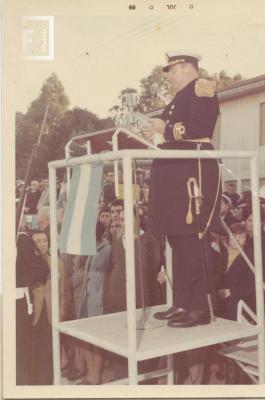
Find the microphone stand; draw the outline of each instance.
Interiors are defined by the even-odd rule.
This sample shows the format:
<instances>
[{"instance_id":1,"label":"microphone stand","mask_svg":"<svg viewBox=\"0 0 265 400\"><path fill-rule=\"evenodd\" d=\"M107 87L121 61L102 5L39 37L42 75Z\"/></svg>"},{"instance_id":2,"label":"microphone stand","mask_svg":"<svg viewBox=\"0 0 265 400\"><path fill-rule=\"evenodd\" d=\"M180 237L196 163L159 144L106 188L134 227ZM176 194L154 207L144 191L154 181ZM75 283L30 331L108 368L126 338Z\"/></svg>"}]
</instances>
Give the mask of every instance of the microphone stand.
<instances>
[{"instance_id":1,"label":"microphone stand","mask_svg":"<svg viewBox=\"0 0 265 400\"><path fill-rule=\"evenodd\" d=\"M135 206L137 225L137 231L136 235L138 255L139 271L140 284L141 300L142 311L143 311L141 319L137 323L137 330L142 330L158 328L164 325L161 322L153 319L151 320L148 319L146 306L145 301L144 282L144 278L142 258L142 253L140 237L140 226L139 209L139 205L137 200L136 202L136 208ZM134 178L135 186L137 183L137 175L139 179L139 175L136 160L134 160Z\"/></svg>"},{"instance_id":2,"label":"microphone stand","mask_svg":"<svg viewBox=\"0 0 265 400\"><path fill-rule=\"evenodd\" d=\"M204 279L206 291L207 300L210 313L211 321L214 322L215 320L215 316L213 312L213 308L211 296L210 291L208 275L207 270L207 264L203 240L204 240L204 236L202 232L201 225L200 217L201 197L199 190L198 184L195 178L193 177L188 180L187 184L189 196L195 200L195 211L197 224L200 252L202 264L202 272Z\"/></svg>"}]
</instances>

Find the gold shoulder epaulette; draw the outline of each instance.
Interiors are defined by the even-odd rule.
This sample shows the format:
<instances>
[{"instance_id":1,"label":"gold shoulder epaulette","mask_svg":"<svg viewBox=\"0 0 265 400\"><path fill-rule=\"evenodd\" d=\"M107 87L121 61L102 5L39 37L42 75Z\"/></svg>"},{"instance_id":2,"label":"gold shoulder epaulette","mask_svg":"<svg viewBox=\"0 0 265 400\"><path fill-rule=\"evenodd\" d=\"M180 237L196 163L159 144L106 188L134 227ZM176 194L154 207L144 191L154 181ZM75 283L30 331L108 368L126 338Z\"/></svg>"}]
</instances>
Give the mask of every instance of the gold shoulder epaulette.
<instances>
[{"instance_id":1,"label":"gold shoulder epaulette","mask_svg":"<svg viewBox=\"0 0 265 400\"><path fill-rule=\"evenodd\" d=\"M195 86L195 92L196 96L201 97L212 97L215 95L216 83L215 81L212 81L200 78L200 79L197 80Z\"/></svg>"}]
</instances>

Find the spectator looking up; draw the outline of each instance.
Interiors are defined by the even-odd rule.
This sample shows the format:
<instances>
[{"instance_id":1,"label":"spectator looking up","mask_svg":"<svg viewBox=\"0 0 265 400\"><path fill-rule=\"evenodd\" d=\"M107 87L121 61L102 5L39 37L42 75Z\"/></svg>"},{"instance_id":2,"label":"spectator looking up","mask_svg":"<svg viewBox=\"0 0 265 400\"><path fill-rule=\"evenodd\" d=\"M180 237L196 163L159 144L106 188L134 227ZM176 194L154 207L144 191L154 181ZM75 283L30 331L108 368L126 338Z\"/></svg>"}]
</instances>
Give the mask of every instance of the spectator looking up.
<instances>
[{"instance_id":1,"label":"spectator looking up","mask_svg":"<svg viewBox=\"0 0 265 400\"><path fill-rule=\"evenodd\" d=\"M107 238L110 244L116 239L118 233L122 231L122 225L121 221L117 221L119 220L115 221L110 221L110 225L109 223Z\"/></svg>"},{"instance_id":2,"label":"spectator looking up","mask_svg":"<svg viewBox=\"0 0 265 400\"><path fill-rule=\"evenodd\" d=\"M111 220L111 216L110 209L107 207L105 207L101 209L98 214L98 220L104 224L105 228L107 228L108 227Z\"/></svg>"},{"instance_id":3,"label":"spectator looking up","mask_svg":"<svg viewBox=\"0 0 265 400\"><path fill-rule=\"evenodd\" d=\"M124 200L122 199L116 199L114 200L113 200L110 207L111 215L111 220L114 221L120 220L122 214L124 210Z\"/></svg>"}]
</instances>

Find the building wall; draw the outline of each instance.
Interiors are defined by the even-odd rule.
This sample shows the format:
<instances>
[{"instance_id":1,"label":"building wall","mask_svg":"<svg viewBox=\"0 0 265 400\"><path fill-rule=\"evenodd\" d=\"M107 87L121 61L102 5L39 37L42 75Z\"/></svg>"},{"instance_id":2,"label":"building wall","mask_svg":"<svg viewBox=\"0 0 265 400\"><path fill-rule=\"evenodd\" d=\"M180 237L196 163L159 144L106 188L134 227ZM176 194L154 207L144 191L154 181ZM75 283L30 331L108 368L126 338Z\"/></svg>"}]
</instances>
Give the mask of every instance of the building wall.
<instances>
[{"instance_id":1,"label":"building wall","mask_svg":"<svg viewBox=\"0 0 265 400\"><path fill-rule=\"evenodd\" d=\"M215 133L218 137L214 140L219 145L218 147L223 150L260 150L261 158L259 169L260 177L265 177L265 146L260 146L260 104L265 102L265 92L260 92L220 102L220 122L218 128ZM249 179L250 176L249 163L245 160L224 160L225 164L225 168L223 170L224 180L236 180Z\"/></svg>"}]
</instances>

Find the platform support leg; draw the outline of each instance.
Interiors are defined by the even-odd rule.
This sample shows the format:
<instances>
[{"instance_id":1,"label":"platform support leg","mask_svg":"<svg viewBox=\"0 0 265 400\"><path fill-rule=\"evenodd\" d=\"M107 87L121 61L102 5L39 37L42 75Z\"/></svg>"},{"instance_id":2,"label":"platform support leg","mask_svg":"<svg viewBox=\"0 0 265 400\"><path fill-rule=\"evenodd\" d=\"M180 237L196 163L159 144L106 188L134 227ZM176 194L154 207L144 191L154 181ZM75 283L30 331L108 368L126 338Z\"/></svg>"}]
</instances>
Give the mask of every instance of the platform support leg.
<instances>
[{"instance_id":1,"label":"platform support leg","mask_svg":"<svg viewBox=\"0 0 265 400\"><path fill-rule=\"evenodd\" d=\"M61 377L60 372L60 335L56 328L56 327L59 322L59 285L58 258L57 233L57 217L56 200L57 196L56 191L56 169L49 167L49 177L50 199L50 226L51 248L51 272L52 280L51 278L52 301L52 335L53 357L54 384L59 385Z\"/></svg>"},{"instance_id":2,"label":"platform support leg","mask_svg":"<svg viewBox=\"0 0 265 400\"><path fill-rule=\"evenodd\" d=\"M125 230L125 248L126 270L126 283L127 291L126 289L127 303L127 320L128 342L128 363L129 385L136 385L138 381L137 376L137 347L136 324L136 305L135 282L135 265L134 242L133 200L132 181L132 160L130 156L126 156L123 160L124 188L124 208L125 218L124 222Z\"/></svg>"},{"instance_id":3,"label":"platform support leg","mask_svg":"<svg viewBox=\"0 0 265 400\"><path fill-rule=\"evenodd\" d=\"M165 249L166 257L166 266L167 276L170 281L169 283L167 280L166 291L167 306L170 307L173 305L173 291L171 286L173 282L173 267L172 254L172 250L167 240L166 241L166 251Z\"/></svg>"},{"instance_id":4,"label":"platform support leg","mask_svg":"<svg viewBox=\"0 0 265 400\"><path fill-rule=\"evenodd\" d=\"M172 354L167 356L167 366L168 370L167 379L167 384L169 385L173 385L174 383L174 354Z\"/></svg>"}]
</instances>

